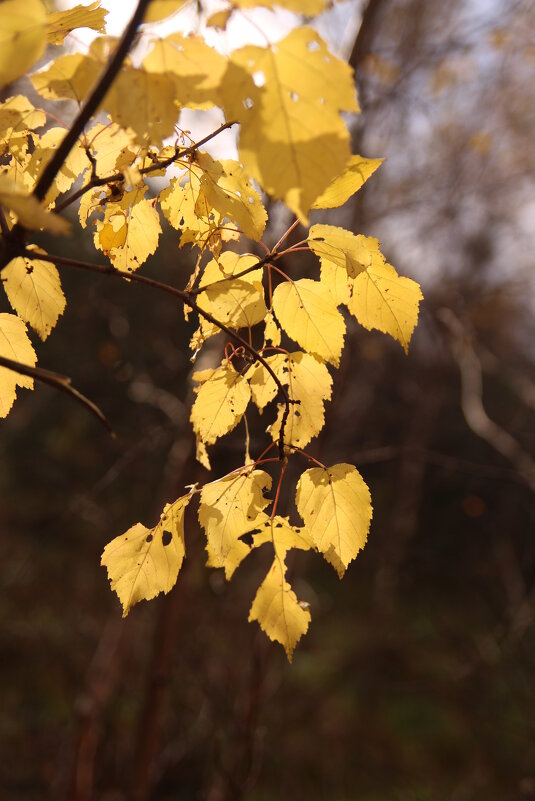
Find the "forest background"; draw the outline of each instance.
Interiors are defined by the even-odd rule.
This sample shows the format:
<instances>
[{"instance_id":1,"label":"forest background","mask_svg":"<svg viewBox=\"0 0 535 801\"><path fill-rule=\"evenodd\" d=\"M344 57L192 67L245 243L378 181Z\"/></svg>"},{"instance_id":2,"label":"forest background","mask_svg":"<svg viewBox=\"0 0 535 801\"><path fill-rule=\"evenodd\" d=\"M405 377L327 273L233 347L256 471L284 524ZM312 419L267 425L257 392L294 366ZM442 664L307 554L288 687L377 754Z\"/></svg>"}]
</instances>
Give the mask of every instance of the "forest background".
<instances>
[{"instance_id":1,"label":"forest background","mask_svg":"<svg viewBox=\"0 0 535 801\"><path fill-rule=\"evenodd\" d=\"M152 520L166 501L182 492L183 476L206 479L202 469L193 465L188 419L191 388L186 327L172 302L70 272L63 279L69 305L55 332L40 349L43 363L73 377L74 385L102 407L118 434L113 441L84 410L46 386L21 397L2 427L0 442L0 558L3 709L0 724L3 760L0 777L6 798L136 799L353 799L454 800L535 798L534 665L535 565L533 479L535 385L533 287L535 153L531 145L535 110L533 80L535 18L532 2L405 0L347 1L317 21L322 34L355 69L362 112L353 131L355 152L388 160L333 222L379 239L392 264L422 284L425 300L409 356L382 335L352 328L317 452L325 462L354 461L371 487L375 516L368 544L341 584L330 568L305 558L292 566L295 581L313 605L314 623L291 664L247 619L249 603L266 565L260 560L228 585L217 572L205 570L202 539L188 532L189 557L174 591L139 607L124 622L99 561L104 543L137 520ZM162 281L176 275L176 244L170 235L149 267ZM240 440L230 438L215 462L220 474L233 467ZM65 255L79 257L86 247L82 234L64 242ZM179 265L185 280L192 267L182 251ZM281 30L292 18L278 14Z\"/></svg>"}]
</instances>

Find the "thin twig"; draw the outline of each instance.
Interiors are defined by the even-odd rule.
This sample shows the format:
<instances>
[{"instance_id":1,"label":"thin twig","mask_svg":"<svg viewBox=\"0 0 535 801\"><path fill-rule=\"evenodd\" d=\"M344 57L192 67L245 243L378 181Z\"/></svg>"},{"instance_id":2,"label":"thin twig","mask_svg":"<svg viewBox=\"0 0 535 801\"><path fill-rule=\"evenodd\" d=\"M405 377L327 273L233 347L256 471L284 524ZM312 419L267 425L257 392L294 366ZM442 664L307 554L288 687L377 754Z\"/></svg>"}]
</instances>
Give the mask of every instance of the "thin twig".
<instances>
[{"instance_id":1,"label":"thin twig","mask_svg":"<svg viewBox=\"0 0 535 801\"><path fill-rule=\"evenodd\" d=\"M24 375L51 386L68 394L79 402L89 410L93 415L97 417L104 426L115 436L111 425L98 406L72 386L70 378L66 376L41 368L29 366L10 359L6 357L0 356L0 366L1 366L19 374Z\"/></svg>"},{"instance_id":2,"label":"thin twig","mask_svg":"<svg viewBox=\"0 0 535 801\"><path fill-rule=\"evenodd\" d=\"M224 130L228 129L237 123L233 120L222 125L216 130L206 136L194 144L186 148L176 148L175 153L166 159L158 161L139 170L140 175L145 175L165 169L180 159L186 158L192 155L204 144L218 135ZM99 177L93 173L91 180L85 185L68 197L55 207L55 213L60 213L90 190L97 187L124 181L125 177L125 173L121 171L104 177ZM89 151L86 151L89 156Z\"/></svg>"}]
</instances>

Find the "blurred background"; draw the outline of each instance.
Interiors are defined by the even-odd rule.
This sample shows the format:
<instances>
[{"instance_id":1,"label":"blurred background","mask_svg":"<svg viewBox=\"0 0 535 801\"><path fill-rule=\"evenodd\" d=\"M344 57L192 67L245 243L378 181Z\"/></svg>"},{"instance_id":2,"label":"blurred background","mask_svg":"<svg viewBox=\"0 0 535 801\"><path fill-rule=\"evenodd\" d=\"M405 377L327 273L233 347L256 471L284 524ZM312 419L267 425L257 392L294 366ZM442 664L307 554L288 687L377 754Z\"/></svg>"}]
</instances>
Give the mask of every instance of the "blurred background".
<instances>
[{"instance_id":1,"label":"blurred background","mask_svg":"<svg viewBox=\"0 0 535 801\"><path fill-rule=\"evenodd\" d=\"M507 801L535 799L535 364L533 299L535 236L535 7L532 0L348 0L317 21L321 32L355 69L362 111L353 132L355 153L388 157L384 165L346 207L320 219L378 238L390 263L422 284L425 299L408 358L392 339L351 325L324 431L309 450L328 464L345 461L356 464L371 488L375 511L368 544L342 580L318 556L296 553L289 572L298 595L311 603L312 624L289 666L282 650L247 621L249 606L267 567L267 554L254 554L227 584L219 571L209 571L194 511L186 520L187 562L172 593L136 607L125 621L99 561L104 544L138 521L153 525L164 503L180 495L184 485L210 477L194 460L188 416L192 396L188 344L191 328L172 299L89 274L62 273L68 309L40 351L40 365L64 373L106 412L118 436L113 440L84 409L46 386L20 396L0 432L1 787L3 799L22 801L49 798L73 801L165 801L175 799L278 801ZM183 287L192 265L188 253L180 250L170 228L144 272ZM235 468L243 457L242 427L212 450L214 476ZM70 256L95 259L91 241L80 231L62 246ZM253 454L262 450L266 415L250 419ZM275 223L265 238L271 245L291 221L273 207ZM288 269L317 278L316 260L301 258ZM284 509L294 515L290 488L298 472L289 473Z\"/></svg>"}]
</instances>

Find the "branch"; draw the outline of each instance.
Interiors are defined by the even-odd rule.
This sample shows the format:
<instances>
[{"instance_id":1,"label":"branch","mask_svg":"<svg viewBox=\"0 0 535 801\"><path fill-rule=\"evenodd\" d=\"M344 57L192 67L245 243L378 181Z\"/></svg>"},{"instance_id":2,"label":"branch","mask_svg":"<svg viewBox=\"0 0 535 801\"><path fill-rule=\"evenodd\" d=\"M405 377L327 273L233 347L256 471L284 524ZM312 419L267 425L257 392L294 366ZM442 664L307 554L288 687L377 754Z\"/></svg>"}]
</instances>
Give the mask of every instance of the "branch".
<instances>
[{"instance_id":1,"label":"branch","mask_svg":"<svg viewBox=\"0 0 535 801\"><path fill-rule=\"evenodd\" d=\"M161 161L140 169L139 172L143 176L169 167L179 159L186 158L196 152L198 148L218 135L224 130L228 129L237 123L234 120L221 125L218 129L209 134L202 139L187 148L176 148L173 155ZM94 175L88 183L76 191L55 207L54 212L59 214L66 208L93 188L104 185L123 181L125 177L124 173L121 171L101 178Z\"/></svg>"},{"instance_id":2,"label":"branch","mask_svg":"<svg viewBox=\"0 0 535 801\"><path fill-rule=\"evenodd\" d=\"M198 305L187 292L151 278L139 274L122 272L110 265L101 265L48 254L38 254L41 260L48 261L58 266L65 266L111 276L125 281L143 284L175 297L209 322L217 327L245 349L254 359L262 364L276 384L277 388L285 403L285 416L288 417L290 404L295 403L289 396L288 392L264 357L245 339ZM282 425L279 440L279 458L284 460L284 428ZM23 255L34 255L32 251L23 250Z\"/></svg>"},{"instance_id":3,"label":"branch","mask_svg":"<svg viewBox=\"0 0 535 801\"><path fill-rule=\"evenodd\" d=\"M70 152L83 131L86 124L97 110L114 81L133 42L138 28L142 21L150 0L138 0L138 4L129 24L125 30L118 46L99 80L62 141L51 160L44 169L33 191L33 195L39 200L43 200L47 192Z\"/></svg>"},{"instance_id":4,"label":"branch","mask_svg":"<svg viewBox=\"0 0 535 801\"><path fill-rule=\"evenodd\" d=\"M68 394L88 409L93 415L97 417L104 426L115 436L111 425L100 409L89 399L73 387L69 377L44 369L23 364L0 355L0 366L22 375L25 375L55 388Z\"/></svg>"},{"instance_id":5,"label":"branch","mask_svg":"<svg viewBox=\"0 0 535 801\"><path fill-rule=\"evenodd\" d=\"M500 426L489 417L483 405L483 381L481 364L474 349L467 332L461 322L450 309L443 308L438 311L437 316L447 330L450 338L450 349L459 369L461 380L461 406L466 422L472 431L512 463L527 485L535 492L535 462L510 433Z\"/></svg>"}]
</instances>

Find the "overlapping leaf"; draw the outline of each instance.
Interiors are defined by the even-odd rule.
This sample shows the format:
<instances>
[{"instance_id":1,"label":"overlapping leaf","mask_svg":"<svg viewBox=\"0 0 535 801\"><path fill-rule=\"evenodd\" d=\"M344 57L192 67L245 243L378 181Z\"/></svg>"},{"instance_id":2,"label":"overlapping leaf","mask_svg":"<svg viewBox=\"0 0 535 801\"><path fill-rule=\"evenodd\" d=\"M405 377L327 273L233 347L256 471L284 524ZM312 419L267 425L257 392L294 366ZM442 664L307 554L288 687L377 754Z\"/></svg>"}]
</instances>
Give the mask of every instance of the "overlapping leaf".
<instances>
[{"instance_id":1,"label":"overlapping leaf","mask_svg":"<svg viewBox=\"0 0 535 801\"><path fill-rule=\"evenodd\" d=\"M225 569L226 578L230 579L234 571L250 551L250 546L242 540L241 536L256 529L268 520L264 510L270 501L262 494L271 487L271 477L262 470L246 470L205 485L202 490L199 508L199 521L205 530L207 540L208 566Z\"/></svg>"},{"instance_id":2,"label":"overlapping leaf","mask_svg":"<svg viewBox=\"0 0 535 801\"><path fill-rule=\"evenodd\" d=\"M242 418L251 396L249 385L245 378L236 371L231 364L224 362L221 366L210 372L209 377L194 374L194 378L203 381L197 392L197 396L192 407L191 418L194 430L199 437L207 444L212 444L220 437L232 430Z\"/></svg>"},{"instance_id":3,"label":"overlapping leaf","mask_svg":"<svg viewBox=\"0 0 535 801\"><path fill-rule=\"evenodd\" d=\"M368 159L358 155L354 155L349 160L342 174L335 177L322 194L315 201L312 208L317 209L322 209L335 208L341 206L354 194L359 190L368 179L378 168L383 163L384 159Z\"/></svg>"},{"instance_id":4,"label":"overlapping leaf","mask_svg":"<svg viewBox=\"0 0 535 801\"><path fill-rule=\"evenodd\" d=\"M258 590L250 610L249 621L256 620L271 640L281 643L285 649L289 661L292 661L293 652L298 641L306 632L311 619L308 604L299 602L295 593L286 578L287 567L285 561L287 551L293 548L308 549L314 546L308 537L290 524L287 518L276 516L264 525L264 530L258 535L257 544L270 541L274 550L274 559L267 575Z\"/></svg>"},{"instance_id":5,"label":"overlapping leaf","mask_svg":"<svg viewBox=\"0 0 535 801\"><path fill-rule=\"evenodd\" d=\"M125 194L119 203L107 203L103 221L96 222L95 246L109 256L115 268L126 273L137 270L156 249L161 231L159 216L151 201L144 199L145 187Z\"/></svg>"},{"instance_id":6,"label":"overlapping leaf","mask_svg":"<svg viewBox=\"0 0 535 801\"><path fill-rule=\"evenodd\" d=\"M287 281L278 285L273 294L273 309L278 320L285 332L305 350L338 367L340 359L346 327L343 318L329 289L325 284L309 279L301 279L294 282Z\"/></svg>"},{"instance_id":7,"label":"overlapping leaf","mask_svg":"<svg viewBox=\"0 0 535 801\"><path fill-rule=\"evenodd\" d=\"M276 371L281 382L287 384L290 399L295 402L290 405L284 429L284 443L304 448L322 429L325 421L324 403L331 398L332 379L326 366L308 353L294 352L287 355L282 362L277 362ZM271 435L276 442L280 435L280 427L285 414L285 406L280 404L277 419L269 429Z\"/></svg>"}]
</instances>

